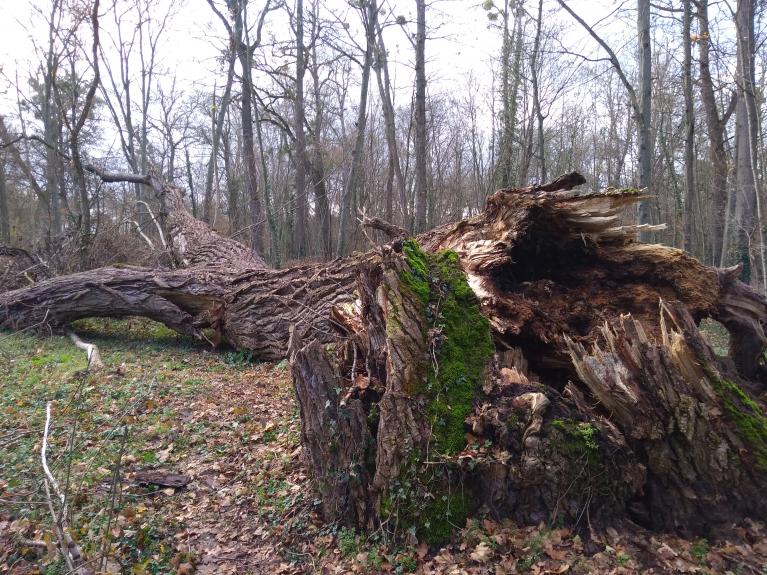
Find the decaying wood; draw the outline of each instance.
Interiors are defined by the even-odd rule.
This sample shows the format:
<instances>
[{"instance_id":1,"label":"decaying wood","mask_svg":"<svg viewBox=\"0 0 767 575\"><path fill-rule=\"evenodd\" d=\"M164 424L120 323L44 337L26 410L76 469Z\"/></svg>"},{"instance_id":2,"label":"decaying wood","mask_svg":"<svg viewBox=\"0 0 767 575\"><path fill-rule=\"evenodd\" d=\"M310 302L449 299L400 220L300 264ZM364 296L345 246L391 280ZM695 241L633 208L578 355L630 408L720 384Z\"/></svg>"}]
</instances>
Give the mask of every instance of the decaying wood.
<instances>
[{"instance_id":1,"label":"decaying wood","mask_svg":"<svg viewBox=\"0 0 767 575\"><path fill-rule=\"evenodd\" d=\"M435 511L453 528L462 513L480 508L524 521L563 520L574 522L624 513L649 526L703 532L710 526L752 514L764 518L767 508L750 502L764 488L767 453L764 408L751 392L762 390L767 300L737 280L736 271L711 269L677 249L634 242L644 227L621 224L623 210L646 196L638 190L575 191L583 177L570 173L547 185L496 192L478 216L439 227L414 238L330 262L273 271L239 243L224 239L185 212L179 190L163 186L174 253L182 269L105 268L50 280L0 295L0 325L14 329L38 325L62 326L79 317L143 315L193 337L227 341L266 360L290 356L302 420L302 440L322 498L325 517L360 527L415 528L419 537L430 530L416 517ZM436 424L425 387L440 370L440 355L451 335L443 330L440 305L452 288L440 278L425 277L433 298L428 304L402 279L414 272L405 250L415 245L434 257L452 250L477 308L486 321L496 353L475 385L465 421L458 421L458 438L469 437L460 450L442 454L434 438ZM707 316L722 322L732 334L730 358L716 358L694 326ZM403 492L427 502L429 509L412 507ZM438 510L441 497L458 507Z\"/></svg>"},{"instance_id":2,"label":"decaying wood","mask_svg":"<svg viewBox=\"0 0 767 575\"><path fill-rule=\"evenodd\" d=\"M134 483L141 485L156 485L162 487L179 489L186 486L191 481L190 477L186 475L170 473L156 470L142 470L134 472L130 477Z\"/></svg>"},{"instance_id":3,"label":"decaying wood","mask_svg":"<svg viewBox=\"0 0 767 575\"><path fill-rule=\"evenodd\" d=\"M75 346L86 353L87 363L87 369L100 369L104 367L98 347L94 344L85 342L81 339L73 331L68 330L67 334Z\"/></svg>"}]
</instances>

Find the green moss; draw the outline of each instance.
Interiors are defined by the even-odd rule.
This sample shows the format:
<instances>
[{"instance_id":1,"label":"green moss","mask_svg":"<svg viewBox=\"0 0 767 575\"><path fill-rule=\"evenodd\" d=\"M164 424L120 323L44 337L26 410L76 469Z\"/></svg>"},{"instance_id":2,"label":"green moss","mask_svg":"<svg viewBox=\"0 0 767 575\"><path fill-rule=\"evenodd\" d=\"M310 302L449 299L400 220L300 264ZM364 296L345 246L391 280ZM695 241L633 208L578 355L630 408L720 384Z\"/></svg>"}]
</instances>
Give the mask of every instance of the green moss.
<instances>
[{"instance_id":1,"label":"green moss","mask_svg":"<svg viewBox=\"0 0 767 575\"><path fill-rule=\"evenodd\" d=\"M441 544L448 540L454 531L463 527L472 510L472 500L467 493L461 491L457 493L444 492L429 503L423 511L420 518L421 526L418 534L419 538L433 545Z\"/></svg>"},{"instance_id":2,"label":"green moss","mask_svg":"<svg viewBox=\"0 0 767 575\"><path fill-rule=\"evenodd\" d=\"M445 542L455 529L462 526L472 509L474 499L459 483L460 474L448 459L465 448L465 420L470 415L488 361L495 351L488 321L481 314L478 302L460 266L457 254L448 250L434 255L425 253L414 240L406 240L402 246L407 268L400 272L400 281L405 290L409 290L420 300L429 333L428 357L424 357L424 376L411 392L424 398L426 414L432 430L429 448L429 459L433 462L445 458L444 465L421 466L420 454L414 454L409 462L403 466L399 479L388 493L382 496L380 506L381 516L395 518L400 529L413 530L419 539L435 544ZM403 307L398 294L388 294L393 312L390 316L390 328L398 327L397 315Z\"/></svg>"},{"instance_id":3,"label":"green moss","mask_svg":"<svg viewBox=\"0 0 767 575\"><path fill-rule=\"evenodd\" d=\"M555 419L551 421L551 427L559 431L562 435L562 439L553 443L561 452L571 457L580 458L585 457L589 463L596 463L599 459L599 431L596 427L589 423L576 421L568 419Z\"/></svg>"},{"instance_id":4,"label":"green moss","mask_svg":"<svg viewBox=\"0 0 767 575\"><path fill-rule=\"evenodd\" d=\"M742 439L752 447L755 455L757 466L763 470L767 470L767 419L759 405L735 383L723 378L711 377L717 391L723 400L726 413L731 420L735 424Z\"/></svg>"},{"instance_id":5,"label":"green moss","mask_svg":"<svg viewBox=\"0 0 767 575\"><path fill-rule=\"evenodd\" d=\"M409 269L401 271L400 280L417 295L424 305L428 304L430 297L431 288L430 290L429 258L426 253L421 250L419 245L413 240L408 240L403 243L403 253Z\"/></svg>"},{"instance_id":6,"label":"green moss","mask_svg":"<svg viewBox=\"0 0 767 575\"><path fill-rule=\"evenodd\" d=\"M393 483L393 488L380 499L380 515L395 522L400 532L411 532L420 540L432 545L442 544L449 540L454 531L463 527L468 517L475 509L475 498L468 486L464 487L456 481L457 471L448 464L422 469L414 458L401 474L400 480Z\"/></svg>"},{"instance_id":7,"label":"green moss","mask_svg":"<svg viewBox=\"0 0 767 575\"><path fill-rule=\"evenodd\" d=\"M429 342L435 353L437 366L432 366L424 386L416 391L427 398L427 414L432 422L433 446L440 455L454 455L465 447L464 422L471 412L475 395L488 361L495 351L488 321L481 313L478 302L460 266L457 254L451 251L444 251L432 256L423 252L413 239L403 243L403 251L409 269L401 272L401 281L418 296L424 306L424 311L433 335L433 341Z\"/></svg>"}]
</instances>

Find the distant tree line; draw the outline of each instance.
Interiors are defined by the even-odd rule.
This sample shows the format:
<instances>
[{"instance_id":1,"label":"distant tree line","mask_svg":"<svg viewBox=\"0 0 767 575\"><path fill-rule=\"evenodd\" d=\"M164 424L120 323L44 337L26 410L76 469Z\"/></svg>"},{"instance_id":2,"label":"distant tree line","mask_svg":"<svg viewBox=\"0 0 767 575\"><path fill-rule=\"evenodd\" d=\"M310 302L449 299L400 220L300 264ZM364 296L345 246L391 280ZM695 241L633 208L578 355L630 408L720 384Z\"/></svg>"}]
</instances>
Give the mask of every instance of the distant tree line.
<instances>
[{"instance_id":1,"label":"distant tree line","mask_svg":"<svg viewBox=\"0 0 767 575\"><path fill-rule=\"evenodd\" d=\"M465 19L483 19L500 48L487 72L480 68L457 86L430 81L440 56L428 50L438 30L435 3L374 0L224 0L193 0L211 13L220 47L213 90L203 91L178 84L163 58L163 45L178 17L176 3L163 0L38 0L34 19L36 68L30 78L7 79L6 93L16 93L16 105L0 111L0 243L34 250L58 273L117 262L148 263L161 237L162 204L143 183L105 185L89 168L138 173L154 170L185 190L193 213L226 234L246 242L277 268L305 258L324 260L369 247L371 239L358 224L363 212L416 232L475 213L495 189L541 182L574 168L585 173L594 187L647 187L652 196L631 216L647 227L643 237L685 249L709 265L743 265L743 278L767 293L765 253L765 85L767 74L763 3L747 0L732 3L694 0L624 3L600 21L561 0L486 0L481 5L465 4ZM389 43L398 35L409 42L412 86L395 86Z\"/></svg>"}]
</instances>

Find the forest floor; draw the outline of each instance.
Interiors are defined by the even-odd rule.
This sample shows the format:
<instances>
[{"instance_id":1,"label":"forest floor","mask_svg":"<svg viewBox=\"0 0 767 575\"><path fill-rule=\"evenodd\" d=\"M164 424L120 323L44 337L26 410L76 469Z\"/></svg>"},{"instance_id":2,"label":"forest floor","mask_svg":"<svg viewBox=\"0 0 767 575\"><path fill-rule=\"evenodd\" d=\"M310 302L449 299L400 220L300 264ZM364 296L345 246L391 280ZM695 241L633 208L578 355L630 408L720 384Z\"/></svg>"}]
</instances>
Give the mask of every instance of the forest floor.
<instances>
[{"instance_id":1,"label":"forest floor","mask_svg":"<svg viewBox=\"0 0 767 575\"><path fill-rule=\"evenodd\" d=\"M211 350L145 320L81 322L77 328L82 338L99 345L105 369L88 374L85 357L67 338L0 334L0 574L66 574L66 565L56 556L40 460L46 403L53 401L48 461L69 500L71 532L94 572L139 574L152 573L267 573L271 574L326 573L702 573L767 574L767 531L763 524L746 521L723 538L686 540L672 535L652 534L627 521L598 529L588 524L588 512L576 529L543 524L529 528L487 519L472 520L458 530L452 543L436 550L423 544L394 544L381 533L364 536L321 521L317 499L302 459L299 418L287 363L253 363L246 353ZM141 483L148 471L186 475L189 484L180 488Z\"/></svg>"}]
</instances>

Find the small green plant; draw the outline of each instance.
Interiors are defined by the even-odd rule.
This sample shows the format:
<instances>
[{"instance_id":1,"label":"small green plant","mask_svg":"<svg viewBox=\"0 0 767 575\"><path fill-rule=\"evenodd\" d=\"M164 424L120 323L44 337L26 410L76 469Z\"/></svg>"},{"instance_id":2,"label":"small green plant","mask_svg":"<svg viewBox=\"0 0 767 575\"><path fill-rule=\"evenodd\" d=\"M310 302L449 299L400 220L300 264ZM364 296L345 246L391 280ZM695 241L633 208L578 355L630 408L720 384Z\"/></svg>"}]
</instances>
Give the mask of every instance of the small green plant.
<instances>
[{"instance_id":1,"label":"small green plant","mask_svg":"<svg viewBox=\"0 0 767 575\"><path fill-rule=\"evenodd\" d=\"M710 545L708 541L704 538L700 539L693 544L690 549L691 554L697 561L701 562L705 561L707 555L710 549Z\"/></svg>"},{"instance_id":2,"label":"small green plant","mask_svg":"<svg viewBox=\"0 0 767 575\"><path fill-rule=\"evenodd\" d=\"M583 458L590 463L596 463L599 459L599 429L587 422L580 422L568 419L555 419L551 421L551 426L560 431L563 435L562 441L559 442L561 451L566 454L578 458Z\"/></svg>"},{"instance_id":3,"label":"small green plant","mask_svg":"<svg viewBox=\"0 0 767 575\"><path fill-rule=\"evenodd\" d=\"M517 562L516 566L518 571L522 572L526 572L530 571L537 559L537 556L531 555L524 558L520 558Z\"/></svg>"},{"instance_id":4,"label":"small green plant","mask_svg":"<svg viewBox=\"0 0 767 575\"><path fill-rule=\"evenodd\" d=\"M401 574L410 573L414 572L417 568L417 563L415 559L412 555L408 554L399 554L395 559L394 565L396 574Z\"/></svg>"},{"instance_id":5,"label":"small green plant","mask_svg":"<svg viewBox=\"0 0 767 575\"><path fill-rule=\"evenodd\" d=\"M623 553L622 553L617 556L616 560L617 560L619 566L624 566L629 562L630 558L629 556Z\"/></svg>"},{"instance_id":6,"label":"small green plant","mask_svg":"<svg viewBox=\"0 0 767 575\"><path fill-rule=\"evenodd\" d=\"M356 555L359 551L359 543L355 530L343 527L338 532L336 536L338 548L341 553L344 557L348 557Z\"/></svg>"},{"instance_id":7,"label":"small green plant","mask_svg":"<svg viewBox=\"0 0 767 575\"><path fill-rule=\"evenodd\" d=\"M280 430L276 428L272 428L265 431L262 435L261 440L264 444L268 444L273 442L277 437Z\"/></svg>"},{"instance_id":8,"label":"small green plant","mask_svg":"<svg viewBox=\"0 0 767 575\"><path fill-rule=\"evenodd\" d=\"M241 366L249 364L254 361L252 352L248 350L239 350L235 351L228 351L222 354L223 361L228 365Z\"/></svg>"},{"instance_id":9,"label":"small green plant","mask_svg":"<svg viewBox=\"0 0 767 575\"><path fill-rule=\"evenodd\" d=\"M368 553L365 565L366 569L374 573L378 573L381 572L384 560L384 556L381 554L378 546L374 545L369 553Z\"/></svg>"}]
</instances>

